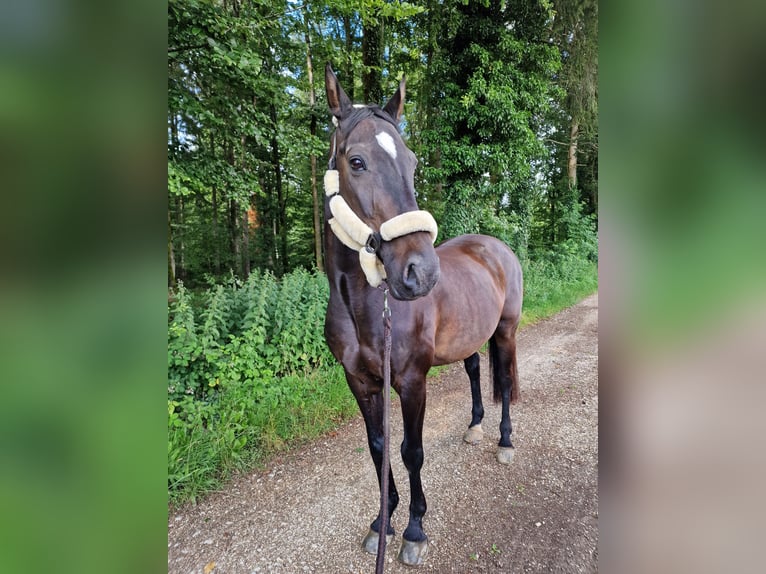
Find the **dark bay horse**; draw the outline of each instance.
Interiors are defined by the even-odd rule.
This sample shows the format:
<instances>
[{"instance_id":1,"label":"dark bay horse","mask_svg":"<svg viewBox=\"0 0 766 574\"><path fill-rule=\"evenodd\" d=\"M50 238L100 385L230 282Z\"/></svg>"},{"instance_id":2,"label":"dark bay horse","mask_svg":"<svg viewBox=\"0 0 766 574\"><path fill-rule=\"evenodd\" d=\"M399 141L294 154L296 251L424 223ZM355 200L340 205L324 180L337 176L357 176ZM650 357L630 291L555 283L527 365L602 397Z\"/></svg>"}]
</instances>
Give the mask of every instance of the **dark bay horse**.
<instances>
[{"instance_id":1,"label":"dark bay horse","mask_svg":"<svg viewBox=\"0 0 766 574\"><path fill-rule=\"evenodd\" d=\"M399 136L398 125L404 102L405 80L383 109L376 106L353 106L328 64L325 75L328 104L335 123L330 161L335 187L326 194L341 197L351 223L345 227L352 236L360 228L361 240L340 240L330 220L341 218L340 210L325 202L326 269L330 291L325 327L325 338L334 356L343 365L348 384L364 417L372 459L381 482L383 451L383 361L384 327L381 318L384 295L360 264L364 235L370 232L374 263L378 265L393 298L391 302L392 322L391 383L400 397L404 428L401 456L409 474L411 492L408 521L398 559L409 565L422 565L429 546L421 521L427 509L420 474L424 458L422 436L426 399L426 375L430 367L463 360L469 377L472 397L472 418L463 440L475 444L482 438L481 422L484 414L479 381L479 348L488 341L494 401L502 404L497 460L507 465L513 458L509 405L519 399L515 336L522 311L522 272L517 258L503 242L487 236L466 234L434 247L435 230L427 220L431 216L418 210L414 189L414 172L417 160ZM400 501L390 466L386 470L389 482L387 536L395 534L389 519ZM371 553L376 553L381 519L380 514L373 522L362 546Z\"/></svg>"}]
</instances>

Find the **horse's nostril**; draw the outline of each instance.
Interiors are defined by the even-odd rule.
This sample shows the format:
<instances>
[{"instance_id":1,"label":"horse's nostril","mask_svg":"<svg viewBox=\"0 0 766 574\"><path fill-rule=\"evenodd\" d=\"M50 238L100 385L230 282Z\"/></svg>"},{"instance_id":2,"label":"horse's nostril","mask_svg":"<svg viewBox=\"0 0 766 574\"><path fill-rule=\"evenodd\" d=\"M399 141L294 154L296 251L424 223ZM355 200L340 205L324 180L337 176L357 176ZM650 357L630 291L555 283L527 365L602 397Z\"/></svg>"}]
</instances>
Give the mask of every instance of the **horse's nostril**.
<instances>
[{"instance_id":1,"label":"horse's nostril","mask_svg":"<svg viewBox=\"0 0 766 574\"><path fill-rule=\"evenodd\" d=\"M403 279L404 284L411 289L415 289L418 287L420 280L416 264L414 263L409 263L406 267Z\"/></svg>"},{"instance_id":2,"label":"horse's nostril","mask_svg":"<svg viewBox=\"0 0 766 574\"><path fill-rule=\"evenodd\" d=\"M408 300L424 296L433 288L439 277L439 268L438 259L431 261L418 254L413 254L408 258L401 271L400 277L400 281L393 283L402 289L394 291L401 297Z\"/></svg>"}]
</instances>

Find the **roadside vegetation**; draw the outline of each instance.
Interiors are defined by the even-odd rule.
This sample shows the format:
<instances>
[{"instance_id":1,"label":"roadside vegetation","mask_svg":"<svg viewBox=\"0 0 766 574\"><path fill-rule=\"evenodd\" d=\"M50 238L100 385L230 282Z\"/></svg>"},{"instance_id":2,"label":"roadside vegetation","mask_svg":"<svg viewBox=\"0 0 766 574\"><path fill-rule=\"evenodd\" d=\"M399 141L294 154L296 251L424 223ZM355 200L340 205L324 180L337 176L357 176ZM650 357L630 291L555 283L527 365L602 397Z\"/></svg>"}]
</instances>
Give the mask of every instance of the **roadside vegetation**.
<instances>
[{"instance_id":1,"label":"roadside vegetation","mask_svg":"<svg viewBox=\"0 0 766 574\"><path fill-rule=\"evenodd\" d=\"M168 362L168 498L175 505L196 499L221 487L234 472L253 468L270 456L325 434L359 412L346 384L342 369L331 355L323 339L323 326L328 290L324 274L296 270L278 280L269 272L254 272L245 282L232 278L227 282L193 293L180 284L169 307ZM597 290L596 262L553 253L550 259L525 262L525 299L522 327L551 315Z\"/></svg>"}]
</instances>

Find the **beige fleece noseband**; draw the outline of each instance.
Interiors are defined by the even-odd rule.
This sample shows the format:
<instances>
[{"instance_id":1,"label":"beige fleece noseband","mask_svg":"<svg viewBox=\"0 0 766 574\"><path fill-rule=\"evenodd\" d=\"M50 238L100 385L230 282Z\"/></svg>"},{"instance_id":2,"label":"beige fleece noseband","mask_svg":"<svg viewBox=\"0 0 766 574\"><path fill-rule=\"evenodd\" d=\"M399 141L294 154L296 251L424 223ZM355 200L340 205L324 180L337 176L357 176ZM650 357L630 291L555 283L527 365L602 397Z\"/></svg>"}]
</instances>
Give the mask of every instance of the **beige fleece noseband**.
<instances>
[{"instance_id":1,"label":"beige fleece noseband","mask_svg":"<svg viewBox=\"0 0 766 574\"><path fill-rule=\"evenodd\" d=\"M343 244L359 253L360 265L369 284L377 288L386 277L384 266L377 256L378 242L375 232L356 215L339 193L339 172L334 169L328 169L324 177L325 195L330 198L329 203L330 210L333 216L328 222L334 234ZM427 211L419 210L400 214L386 221L380 226L379 235L382 240L389 241L411 233L423 231L430 233L432 242L436 240L438 228L433 216Z\"/></svg>"}]
</instances>

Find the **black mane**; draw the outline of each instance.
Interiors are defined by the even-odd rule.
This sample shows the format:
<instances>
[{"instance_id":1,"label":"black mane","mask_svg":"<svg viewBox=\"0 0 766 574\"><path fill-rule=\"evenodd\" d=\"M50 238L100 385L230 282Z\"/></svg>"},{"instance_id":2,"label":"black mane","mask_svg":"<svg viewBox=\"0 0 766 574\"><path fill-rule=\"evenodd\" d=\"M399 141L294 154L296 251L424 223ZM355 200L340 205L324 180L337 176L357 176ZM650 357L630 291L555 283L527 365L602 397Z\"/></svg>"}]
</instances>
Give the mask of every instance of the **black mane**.
<instances>
[{"instance_id":1,"label":"black mane","mask_svg":"<svg viewBox=\"0 0 766 574\"><path fill-rule=\"evenodd\" d=\"M344 134L348 135L356 126L362 120L369 117L378 117L390 123L399 133L399 127L396 121L383 109L376 105L370 105L364 107L354 108L351 114L341 120L339 128Z\"/></svg>"}]
</instances>

